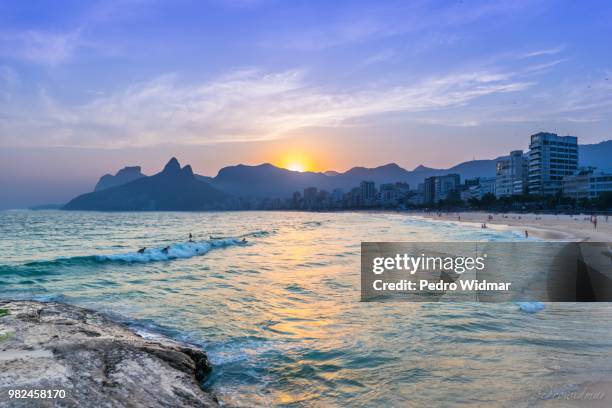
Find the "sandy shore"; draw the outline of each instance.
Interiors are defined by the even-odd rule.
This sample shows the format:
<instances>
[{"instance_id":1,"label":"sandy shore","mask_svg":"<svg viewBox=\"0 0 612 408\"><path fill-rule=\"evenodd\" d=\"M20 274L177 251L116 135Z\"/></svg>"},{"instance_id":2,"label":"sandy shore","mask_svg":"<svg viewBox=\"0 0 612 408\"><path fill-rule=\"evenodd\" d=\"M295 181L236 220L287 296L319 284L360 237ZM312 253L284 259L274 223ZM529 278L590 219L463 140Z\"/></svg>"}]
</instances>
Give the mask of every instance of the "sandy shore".
<instances>
[{"instance_id":1,"label":"sandy shore","mask_svg":"<svg viewBox=\"0 0 612 408\"><path fill-rule=\"evenodd\" d=\"M612 241L612 216L606 221L605 216L598 216L597 229L591 224L589 215L563 215L541 214L493 213L486 212L433 213L429 214L417 213L413 214L429 219L460 222L465 223L472 223L479 226L485 222L488 226L501 226L522 232L527 231L531 236L549 240L554 240L608 242Z\"/></svg>"}]
</instances>

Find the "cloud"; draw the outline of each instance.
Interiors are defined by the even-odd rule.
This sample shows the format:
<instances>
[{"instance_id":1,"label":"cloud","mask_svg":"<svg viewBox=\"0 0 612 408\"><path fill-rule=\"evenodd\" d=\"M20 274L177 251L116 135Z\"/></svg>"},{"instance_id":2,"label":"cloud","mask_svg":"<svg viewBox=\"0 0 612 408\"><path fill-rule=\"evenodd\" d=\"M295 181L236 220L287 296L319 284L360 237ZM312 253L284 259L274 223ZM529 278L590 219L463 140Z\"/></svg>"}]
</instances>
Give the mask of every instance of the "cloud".
<instances>
[{"instance_id":1,"label":"cloud","mask_svg":"<svg viewBox=\"0 0 612 408\"><path fill-rule=\"evenodd\" d=\"M543 49L532 51L519 55L519 58L524 59L543 56L548 56L555 55L561 52L565 49L565 45L560 45L555 47Z\"/></svg>"},{"instance_id":2,"label":"cloud","mask_svg":"<svg viewBox=\"0 0 612 408\"><path fill-rule=\"evenodd\" d=\"M481 20L501 19L522 12L533 5L535 1L500 0L493 2L452 2L442 5L434 1L422 0L413 2L399 1L392 1L373 3L362 6L351 3L347 7L339 6L337 15L323 16L318 24L303 27L299 30L294 30L292 26L283 36L278 36L278 27L259 41L259 45L266 48L291 49L306 51L318 51L334 47L354 44L396 36L419 33L426 33L429 47L456 41L456 28L469 25Z\"/></svg>"},{"instance_id":3,"label":"cloud","mask_svg":"<svg viewBox=\"0 0 612 408\"><path fill-rule=\"evenodd\" d=\"M19 59L38 64L51 65L62 63L70 59L75 51L80 46L80 29L76 29L68 32L45 32L34 30L11 32L0 32L0 50L3 57Z\"/></svg>"},{"instance_id":4,"label":"cloud","mask_svg":"<svg viewBox=\"0 0 612 408\"><path fill-rule=\"evenodd\" d=\"M369 56L362 61L360 65L363 66L367 66L384 62L388 61L396 57L398 53L392 49L386 49L388 50L383 50L379 52Z\"/></svg>"},{"instance_id":5,"label":"cloud","mask_svg":"<svg viewBox=\"0 0 612 408\"><path fill-rule=\"evenodd\" d=\"M520 91L531 84L514 78L513 74L490 72L454 73L399 85L379 84L348 89L326 89L308 84L306 73L301 70L267 73L256 70L241 70L201 84L183 84L177 75L164 75L147 82L137 84L105 97L98 97L79 105L62 104L43 91L39 95L39 103L31 107L27 115L18 116L0 123L0 145L33 145L99 147L150 146L164 144L201 144L240 141L267 140L283 137L289 132L306 127L331 127L348 126L351 119L396 112L423 112L462 106L477 98L489 95Z\"/></svg>"},{"instance_id":6,"label":"cloud","mask_svg":"<svg viewBox=\"0 0 612 408\"><path fill-rule=\"evenodd\" d=\"M0 65L0 102L7 102L11 99L13 91L18 85L20 81L20 77L16 71L10 67L5 65Z\"/></svg>"}]
</instances>

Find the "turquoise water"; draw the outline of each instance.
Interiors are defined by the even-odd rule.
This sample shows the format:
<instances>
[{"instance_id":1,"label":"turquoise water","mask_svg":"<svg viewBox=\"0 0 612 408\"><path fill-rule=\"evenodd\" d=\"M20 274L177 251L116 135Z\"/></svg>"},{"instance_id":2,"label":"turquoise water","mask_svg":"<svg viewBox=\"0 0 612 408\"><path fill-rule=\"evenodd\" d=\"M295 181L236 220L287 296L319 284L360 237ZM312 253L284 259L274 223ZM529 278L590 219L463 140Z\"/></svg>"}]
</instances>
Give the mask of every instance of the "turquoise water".
<instances>
[{"instance_id":1,"label":"turquoise water","mask_svg":"<svg viewBox=\"0 0 612 408\"><path fill-rule=\"evenodd\" d=\"M520 406L537 402L541 394L610 376L612 364L612 310L609 305L549 304L543 312L526 315L513 304L457 304L359 303L360 241L419 241L512 240L522 238L518 232L423 220L400 214L267 212L189 213L101 213L46 211L0 211L0 298L22 298L63 301L100 310L130 324L145 336L161 334L198 344L208 352L215 369L205 386L215 391L226 404L242 406L292 406L442 406L450 404ZM193 233L195 243L186 243L188 233ZM148 249L141 255L134 252L145 245Z\"/></svg>"}]
</instances>

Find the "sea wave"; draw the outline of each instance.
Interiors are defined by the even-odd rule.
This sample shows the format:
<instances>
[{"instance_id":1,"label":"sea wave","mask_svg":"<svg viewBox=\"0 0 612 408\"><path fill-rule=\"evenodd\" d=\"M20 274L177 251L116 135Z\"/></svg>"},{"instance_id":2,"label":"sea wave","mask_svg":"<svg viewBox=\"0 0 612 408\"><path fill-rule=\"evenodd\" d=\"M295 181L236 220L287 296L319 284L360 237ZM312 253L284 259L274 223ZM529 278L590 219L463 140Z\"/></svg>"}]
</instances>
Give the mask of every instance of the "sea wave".
<instances>
[{"instance_id":1,"label":"sea wave","mask_svg":"<svg viewBox=\"0 0 612 408\"><path fill-rule=\"evenodd\" d=\"M38 274L44 270L54 269L58 267L84 266L97 264L112 263L143 263L164 261L168 261L178 259L186 259L204 255L214 249L225 248L235 246L245 246L251 244L242 235L242 238L231 237L201 241L174 243L164 247L145 248L141 253L137 251L112 254L104 254L57 258L52 260L35 261L26 263L19 265L0 265L0 273L16 273L20 275Z\"/></svg>"},{"instance_id":2,"label":"sea wave","mask_svg":"<svg viewBox=\"0 0 612 408\"><path fill-rule=\"evenodd\" d=\"M112 262L141 263L172 260L175 259L185 259L206 254L212 249L248 244L249 243L238 238L224 238L205 241L188 242L172 244L164 248L147 248L142 252L132 252L116 254L102 255L95 255L94 259L99 262Z\"/></svg>"}]
</instances>

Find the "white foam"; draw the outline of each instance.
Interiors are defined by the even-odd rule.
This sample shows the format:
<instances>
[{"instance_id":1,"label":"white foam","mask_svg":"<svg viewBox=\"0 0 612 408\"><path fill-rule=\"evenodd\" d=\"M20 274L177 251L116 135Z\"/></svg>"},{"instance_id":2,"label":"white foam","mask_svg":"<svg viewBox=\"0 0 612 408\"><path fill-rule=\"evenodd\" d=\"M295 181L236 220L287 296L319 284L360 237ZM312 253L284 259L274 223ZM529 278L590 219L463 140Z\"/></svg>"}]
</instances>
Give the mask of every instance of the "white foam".
<instances>
[{"instance_id":1,"label":"white foam","mask_svg":"<svg viewBox=\"0 0 612 408\"><path fill-rule=\"evenodd\" d=\"M540 311L544 309L545 305L543 303L535 301L531 301L533 302L518 302L517 305L518 305L520 310L527 313L535 313Z\"/></svg>"},{"instance_id":2,"label":"white foam","mask_svg":"<svg viewBox=\"0 0 612 408\"><path fill-rule=\"evenodd\" d=\"M101 261L143 262L141 263L179 259L185 259L205 254L214 248L219 248L243 244L242 240L235 238L225 238L216 240L192 242L170 244L167 251L163 251L164 248L148 248L143 253L133 252L119 254L101 255L97 255L96 260Z\"/></svg>"}]
</instances>

